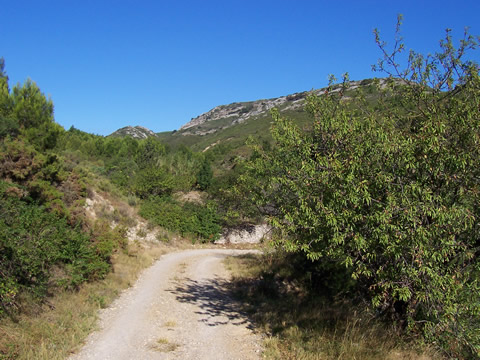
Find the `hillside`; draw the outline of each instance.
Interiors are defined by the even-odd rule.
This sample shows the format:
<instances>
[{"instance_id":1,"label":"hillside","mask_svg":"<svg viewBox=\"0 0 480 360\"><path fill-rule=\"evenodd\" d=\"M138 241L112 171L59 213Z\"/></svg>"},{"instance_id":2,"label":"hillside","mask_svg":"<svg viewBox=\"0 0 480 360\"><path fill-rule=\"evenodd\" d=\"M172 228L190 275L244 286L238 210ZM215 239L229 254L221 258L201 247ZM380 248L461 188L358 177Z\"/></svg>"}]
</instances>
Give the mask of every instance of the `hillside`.
<instances>
[{"instance_id":1,"label":"hillside","mask_svg":"<svg viewBox=\"0 0 480 360\"><path fill-rule=\"evenodd\" d=\"M305 99L311 93L318 95L324 93L326 88L313 90L301 92L275 98L258 100L246 102L236 102L226 105L217 106L209 111L194 118L183 126L177 131L158 133L159 139L174 148L183 145L188 147L195 151L206 151L215 147L221 147L220 152L225 152L229 149L237 149L240 155L244 152L243 146L247 137L251 135L262 141L271 139L269 130L272 119L270 114L271 108L277 108L281 114L296 122L300 127L308 124L308 115L304 112ZM351 81L349 93L360 87L367 87L373 83L372 78L359 81ZM340 91L340 85L334 85L333 92Z\"/></svg>"}]
</instances>

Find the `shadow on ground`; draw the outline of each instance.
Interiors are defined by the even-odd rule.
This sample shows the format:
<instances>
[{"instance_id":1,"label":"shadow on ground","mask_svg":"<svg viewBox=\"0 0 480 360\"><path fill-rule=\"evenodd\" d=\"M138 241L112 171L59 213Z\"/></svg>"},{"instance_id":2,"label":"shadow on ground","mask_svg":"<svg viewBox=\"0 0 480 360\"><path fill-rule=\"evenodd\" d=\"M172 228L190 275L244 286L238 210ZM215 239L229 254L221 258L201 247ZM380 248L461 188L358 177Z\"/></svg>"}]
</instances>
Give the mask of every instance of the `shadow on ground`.
<instances>
[{"instance_id":1,"label":"shadow on ground","mask_svg":"<svg viewBox=\"0 0 480 360\"><path fill-rule=\"evenodd\" d=\"M187 278L179 284L169 291L174 294L179 302L193 304L199 307L200 310L195 312L203 317L199 321L205 322L209 326L215 326L228 324L245 326L249 329L254 329L253 323L246 312L242 310L242 305L235 299L232 291L230 282L226 280L218 278L204 281L198 281Z\"/></svg>"}]
</instances>

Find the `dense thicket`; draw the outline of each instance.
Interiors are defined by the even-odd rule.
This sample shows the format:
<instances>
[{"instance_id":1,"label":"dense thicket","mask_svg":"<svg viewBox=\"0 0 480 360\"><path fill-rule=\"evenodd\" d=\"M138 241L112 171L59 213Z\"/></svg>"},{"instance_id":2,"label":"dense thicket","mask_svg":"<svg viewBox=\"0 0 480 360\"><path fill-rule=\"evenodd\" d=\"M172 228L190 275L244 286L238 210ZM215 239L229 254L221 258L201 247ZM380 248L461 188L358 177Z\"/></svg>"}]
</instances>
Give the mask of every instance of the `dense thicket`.
<instances>
[{"instance_id":1,"label":"dense thicket","mask_svg":"<svg viewBox=\"0 0 480 360\"><path fill-rule=\"evenodd\" d=\"M258 156L250 162L252 179L261 179L261 186L251 188L254 200L266 211L270 221L279 231L277 245L291 252L303 253L308 261L335 262L351 269L354 278L379 314L387 314L404 323L410 331L423 333L427 339L441 346L452 355L469 357L480 356L480 230L480 81L477 64L463 60L466 51L477 46L477 39L467 35L456 50L448 32L439 53L425 57L414 52L408 54L405 70L398 63L398 57L405 49L399 36L392 53L387 52L386 44L376 37L384 56L377 65L378 70L387 71L390 77L373 83L378 99L366 101L361 89L347 97L348 79L339 87L331 87L321 96L309 96L306 108L312 116L312 131L304 132L274 111L272 133L275 143L272 151L255 146Z\"/></svg>"},{"instance_id":2,"label":"dense thicket","mask_svg":"<svg viewBox=\"0 0 480 360\"><path fill-rule=\"evenodd\" d=\"M5 312L9 313L10 309L18 307L17 296L23 293L28 293L41 300L47 293L50 279L52 266L62 266L63 272L55 277L55 283L50 286L64 286L73 288L85 281L103 277L110 270L109 259L112 249L101 251L107 242L92 242L89 236L78 229L69 225L66 218L52 212L31 198L22 196L25 190L10 183L1 181L0 186L0 270L1 277L0 288L0 305Z\"/></svg>"}]
</instances>

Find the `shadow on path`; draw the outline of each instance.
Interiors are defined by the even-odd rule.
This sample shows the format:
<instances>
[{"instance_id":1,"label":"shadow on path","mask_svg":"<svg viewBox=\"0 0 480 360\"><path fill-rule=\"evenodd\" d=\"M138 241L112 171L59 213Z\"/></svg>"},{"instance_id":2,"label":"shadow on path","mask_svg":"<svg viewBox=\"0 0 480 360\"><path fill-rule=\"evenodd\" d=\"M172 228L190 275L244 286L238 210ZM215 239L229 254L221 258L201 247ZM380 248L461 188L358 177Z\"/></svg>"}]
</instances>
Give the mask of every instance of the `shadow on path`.
<instances>
[{"instance_id":1,"label":"shadow on path","mask_svg":"<svg viewBox=\"0 0 480 360\"><path fill-rule=\"evenodd\" d=\"M200 281L196 281L188 278L185 279L173 289L167 291L175 295L178 302L193 304L199 307L200 311L194 312L202 316L201 321L210 326L224 325L229 323L233 325L243 325L252 331L254 327L246 312L242 311L241 304L233 298L232 292L229 288L229 281L222 279L215 279Z\"/></svg>"}]
</instances>

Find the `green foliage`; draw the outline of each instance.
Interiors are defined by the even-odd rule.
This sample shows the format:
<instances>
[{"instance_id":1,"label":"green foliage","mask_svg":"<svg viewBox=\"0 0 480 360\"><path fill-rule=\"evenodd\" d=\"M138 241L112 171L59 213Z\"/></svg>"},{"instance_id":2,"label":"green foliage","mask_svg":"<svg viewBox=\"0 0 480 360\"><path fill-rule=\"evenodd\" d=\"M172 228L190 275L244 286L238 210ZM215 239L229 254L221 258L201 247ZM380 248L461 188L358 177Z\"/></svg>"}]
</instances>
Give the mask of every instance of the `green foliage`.
<instances>
[{"instance_id":1,"label":"green foliage","mask_svg":"<svg viewBox=\"0 0 480 360\"><path fill-rule=\"evenodd\" d=\"M140 215L160 226L170 230L178 231L183 235L192 235L198 237L203 241L213 241L217 239L221 230L216 205L212 202L202 205L191 203L180 204L169 197L159 198L161 197L151 197L142 204L140 210Z\"/></svg>"},{"instance_id":2,"label":"green foliage","mask_svg":"<svg viewBox=\"0 0 480 360\"><path fill-rule=\"evenodd\" d=\"M2 115L0 112L0 138L4 138L8 136L13 137L17 136L19 132L19 126L17 121L14 117L7 115Z\"/></svg>"},{"instance_id":3,"label":"green foliage","mask_svg":"<svg viewBox=\"0 0 480 360\"><path fill-rule=\"evenodd\" d=\"M203 157L201 154L195 153L185 147L181 147L176 151L167 153L166 155L159 160L159 165L163 166L175 179L175 191L190 191L195 185L196 179Z\"/></svg>"},{"instance_id":4,"label":"green foliage","mask_svg":"<svg viewBox=\"0 0 480 360\"><path fill-rule=\"evenodd\" d=\"M204 190L208 189L211 184L213 177L213 172L210 165L210 161L206 158L205 158L198 173L197 174L197 179L196 181L198 186L200 190Z\"/></svg>"},{"instance_id":5,"label":"green foliage","mask_svg":"<svg viewBox=\"0 0 480 360\"><path fill-rule=\"evenodd\" d=\"M0 177L23 186L27 194L51 210L55 211L60 215L69 215L69 207L74 205L75 200L79 199L84 191L77 175L69 172L65 169L61 159L57 156L53 154L43 154L39 152L33 147L20 138L12 140L6 139L0 146Z\"/></svg>"},{"instance_id":6,"label":"green foliage","mask_svg":"<svg viewBox=\"0 0 480 360\"><path fill-rule=\"evenodd\" d=\"M182 216L182 207L172 199L169 197L164 198L156 197L151 197L142 203L140 209L140 215L158 225L171 230L179 230Z\"/></svg>"},{"instance_id":7,"label":"green foliage","mask_svg":"<svg viewBox=\"0 0 480 360\"><path fill-rule=\"evenodd\" d=\"M13 111L15 118L17 118L21 127L26 128L36 127L37 126L45 123L49 123L53 122L53 104L51 100L46 98L44 94L41 92L36 83L28 79L22 86L18 85L14 86L11 94Z\"/></svg>"},{"instance_id":8,"label":"green foliage","mask_svg":"<svg viewBox=\"0 0 480 360\"><path fill-rule=\"evenodd\" d=\"M10 96L10 92L8 84L8 77L4 71L4 65L5 67L4 59L0 57L0 138L3 138L9 135L15 137L19 130L19 125L17 119L13 116L12 111L12 100Z\"/></svg>"},{"instance_id":9,"label":"green foliage","mask_svg":"<svg viewBox=\"0 0 480 360\"><path fill-rule=\"evenodd\" d=\"M109 178L112 183L121 188L126 195L135 194L144 198L149 196L167 194L173 191L189 191L194 187L196 179L203 157L185 148L180 149L174 152L167 152L166 147L154 138L140 140L129 137L104 137L88 134L73 128L59 136L57 150L68 153L72 160L78 163L82 161L96 162L98 166L93 171Z\"/></svg>"},{"instance_id":10,"label":"green foliage","mask_svg":"<svg viewBox=\"0 0 480 360\"><path fill-rule=\"evenodd\" d=\"M17 299L20 292L27 292L40 300L46 295L51 277L51 271L54 266L61 266L65 268L65 275L54 280L59 284L70 287L74 287L84 281L104 276L109 270L109 264L101 257L100 247L90 242L90 238L76 229L72 229L64 218L58 216L32 200L23 196L24 189L2 181L0 185L0 272L1 276L0 285L0 304L3 311L8 313L19 305Z\"/></svg>"},{"instance_id":11,"label":"green foliage","mask_svg":"<svg viewBox=\"0 0 480 360\"><path fill-rule=\"evenodd\" d=\"M72 130L69 136L53 119L53 103L45 97L35 83L29 80L25 84L15 86L11 93L8 86L8 78L4 71L4 62L1 58L0 66L0 170L0 315L7 314L13 318L15 312L23 306L19 299L24 293L40 302L56 285L74 289L83 282L101 278L110 271L110 257L115 248L125 248L125 233L121 228L113 229L103 226L88 234L83 223L82 199L86 196L85 177L70 163L65 166L63 157L55 153L59 145L65 145L66 141L84 136ZM101 151L119 152L107 143ZM95 136L86 136L81 140L91 140ZM98 152L98 143L92 142ZM83 145L82 141L76 141L78 146Z\"/></svg>"},{"instance_id":12,"label":"green foliage","mask_svg":"<svg viewBox=\"0 0 480 360\"><path fill-rule=\"evenodd\" d=\"M59 137L64 131L63 127L56 123L52 121L47 123L42 123L34 127L24 129L22 133L29 142L34 145L36 149L43 150L47 150L55 148L57 141Z\"/></svg>"},{"instance_id":13,"label":"green foliage","mask_svg":"<svg viewBox=\"0 0 480 360\"><path fill-rule=\"evenodd\" d=\"M141 170L137 173L135 182L134 187L135 194L141 198L146 198L150 196L158 196L169 195L172 191L174 187L174 181L173 177L169 174L162 168L148 168Z\"/></svg>"},{"instance_id":14,"label":"green foliage","mask_svg":"<svg viewBox=\"0 0 480 360\"><path fill-rule=\"evenodd\" d=\"M405 321L410 331L423 331L427 339L437 343L454 356L480 356L480 302L479 263L480 172L480 82L477 65L462 59L467 50L476 47L476 40L467 34L456 51L448 34L441 44L442 52L426 57L411 51L404 72L395 59L404 48L399 35L393 53L388 53L384 43L376 39L384 55L377 68L396 76L375 83L380 96L375 106L366 106L362 92L351 100L342 98L348 87L348 77L338 91L329 88L323 96L308 97L307 109L313 118L312 132L304 133L274 110L272 134L276 144L272 152L255 146L259 156L251 161L253 176L267 181L253 191L253 199L267 210L271 222L283 235L277 244L289 252L301 252L310 260L331 259L352 269L352 275L368 292L374 306L381 312Z\"/></svg>"},{"instance_id":15,"label":"green foliage","mask_svg":"<svg viewBox=\"0 0 480 360\"><path fill-rule=\"evenodd\" d=\"M36 149L40 150L53 149L56 145L57 139L65 131L62 127L54 122L53 113L53 104L51 100L46 98L35 83L29 79L22 85L17 84L10 93L8 83L8 78L4 71L4 62L2 57L0 64L0 138L11 137L16 137L21 133Z\"/></svg>"},{"instance_id":16,"label":"green foliage","mask_svg":"<svg viewBox=\"0 0 480 360\"><path fill-rule=\"evenodd\" d=\"M127 245L126 238L126 233L127 229L122 226L117 226L113 229L110 228L110 223L105 220L98 220L94 225L92 233L93 237L92 241L95 246L96 252L97 254L104 262L109 263L114 250L118 248L125 249Z\"/></svg>"},{"instance_id":17,"label":"green foliage","mask_svg":"<svg viewBox=\"0 0 480 360\"><path fill-rule=\"evenodd\" d=\"M345 284L345 267L335 266L321 262L307 262L298 254L285 254L280 251L271 251L260 255L249 254L226 258L225 264L232 273L232 279L229 283L229 289L234 296L238 298L242 310L248 313L256 328L269 333L269 339L265 343L263 355L269 359L331 360L336 359L372 360L399 359L443 359L444 357L409 339L400 338L394 326L375 317L374 311L365 307L363 302L357 303L351 293L339 297L335 287L345 291L349 284ZM329 282L319 283L312 277L319 269Z\"/></svg>"},{"instance_id":18,"label":"green foliage","mask_svg":"<svg viewBox=\"0 0 480 360\"><path fill-rule=\"evenodd\" d=\"M126 229L121 226L111 229L108 223L97 223L90 229L84 218L83 201L86 195L86 182L92 182L91 173L78 163L97 156L97 165L105 158L108 168L99 170L97 174L108 175L125 183L125 188L131 188L133 175L138 168L134 161L139 146L137 141L107 139L84 133L73 128L67 133L53 119L53 104L30 79L25 84L15 86L10 93L8 78L4 71L4 63L2 58L0 64L0 286L0 317L7 315L16 321L16 314L29 310L30 305L42 302L59 287L75 289L84 282L103 278L111 269L111 257L116 250L126 248Z\"/></svg>"},{"instance_id":19,"label":"green foliage","mask_svg":"<svg viewBox=\"0 0 480 360\"><path fill-rule=\"evenodd\" d=\"M189 202L184 204L183 209L187 216L184 233L192 233L200 237L204 241L214 242L218 238L221 230L219 223L219 217L217 211L217 205L213 202L209 202L201 205Z\"/></svg>"},{"instance_id":20,"label":"green foliage","mask_svg":"<svg viewBox=\"0 0 480 360\"><path fill-rule=\"evenodd\" d=\"M157 140L149 136L148 138L139 142L139 144L136 156L136 161L140 168L145 168L151 166L156 166L160 157L165 155L165 146L163 145Z\"/></svg>"},{"instance_id":21,"label":"green foliage","mask_svg":"<svg viewBox=\"0 0 480 360\"><path fill-rule=\"evenodd\" d=\"M208 190L209 194L217 201L223 224L229 227L233 227L245 223L258 223L262 221L262 213L257 205L251 201L246 201L249 197L252 188L258 184L262 184L263 180L257 177L252 177L246 176L246 170L245 161L241 159L234 159L234 165L230 170L225 172L221 175L214 178L211 186Z\"/></svg>"}]
</instances>

